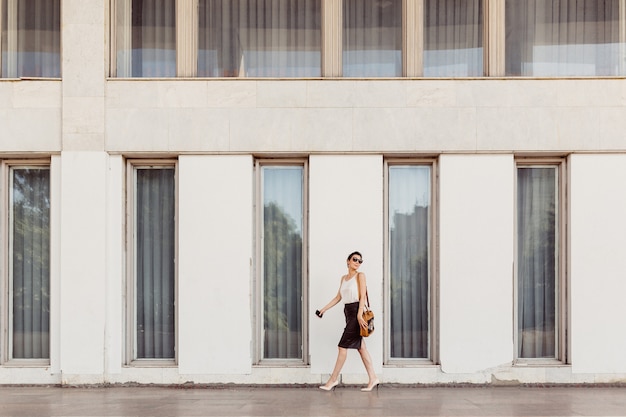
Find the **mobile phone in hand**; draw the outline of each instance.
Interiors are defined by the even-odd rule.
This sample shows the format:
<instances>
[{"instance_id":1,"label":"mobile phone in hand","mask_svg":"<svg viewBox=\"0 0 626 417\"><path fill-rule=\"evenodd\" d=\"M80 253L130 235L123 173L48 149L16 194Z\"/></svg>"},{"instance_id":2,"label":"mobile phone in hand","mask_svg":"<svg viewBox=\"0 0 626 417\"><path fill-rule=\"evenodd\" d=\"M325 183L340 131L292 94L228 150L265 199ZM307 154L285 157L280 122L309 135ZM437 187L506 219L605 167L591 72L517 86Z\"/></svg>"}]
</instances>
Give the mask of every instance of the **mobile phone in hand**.
<instances>
[{"instance_id":1,"label":"mobile phone in hand","mask_svg":"<svg viewBox=\"0 0 626 417\"><path fill-rule=\"evenodd\" d=\"M322 318L323 314L319 312L321 311L317 310L316 309L315 314L320 318Z\"/></svg>"}]
</instances>

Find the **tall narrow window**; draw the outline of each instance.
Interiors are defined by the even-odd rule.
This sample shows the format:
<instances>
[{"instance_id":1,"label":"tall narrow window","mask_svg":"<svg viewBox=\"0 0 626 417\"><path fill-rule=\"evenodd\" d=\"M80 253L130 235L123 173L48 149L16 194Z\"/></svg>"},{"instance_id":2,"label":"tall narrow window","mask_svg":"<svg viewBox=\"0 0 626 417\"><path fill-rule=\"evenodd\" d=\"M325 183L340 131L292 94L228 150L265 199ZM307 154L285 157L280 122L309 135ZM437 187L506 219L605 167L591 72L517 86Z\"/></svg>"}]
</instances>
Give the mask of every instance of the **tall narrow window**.
<instances>
[{"instance_id":1,"label":"tall narrow window","mask_svg":"<svg viewBox=\"0 0 626 417\"><path fill-rule=\"evenodd\" d=\"M198 76L213 77L316 77L321 75L321 0L199 0L199 31Z\"/></svg>"},{"instance_id":2,"label":"tall narrow window","mask_svg":"<svg viewBox=\"0 0 626 417\"><path fill-rule=\"evenodd\" d=\"M261 216L261 246L262 278L261 282L262 308L262 350L261 359L304 360L303 345L304 277L303 259L304 207L304 165L260 165L260 175L262 211Z\"/></svg>"},{"instance_id":3,"label":"tall narrow window","mask_svg":"<svg viewBox=\"0 0 626 417\"><path fill-rule=\"evenodd\" d=\"M176 77L176 0L116 0L115 15L116 29L116 55L115 59L117 77Z\"/></svg>"},{"instance_id":4,"label":"tall narrow window","mask_svg":"<svg viewBox=\"0 0 626 417\"><path fill-rule=\"evenodd\" d=\"M424 7L424 76L441 77L483 76L483 0L425 0Z\"/></svg>"},{"instance_id":5,"label":"tall narrow window","mask_svg":"<svg viewBox=\"0 0 626 417\"><path fill-rule=\"evenodd\" d=\"M175 205L175 167L150 167L135 167L134 234L134 295L134 333L135 346L134 359L175 359L175 353Z\"/></svg>"},{"instance_id":6,"label":"tall narrow window","mask_svg":"<svg viewBox=\"0 0 626 417\"><path fill-rule=\"evenodd\" d=\"M61 48L60 39L60 0L0 0L1 31L0 35L1 65L1 77L6 78L33 77L46 77L59 78L61 71L60 52Z\"/></svg>"},{"instance_id":7,"label":"tall narrow window","mask_svg":"<svg viewBox=\"0 0 626 417\"><path fill-rule=\"evenodd\" d=\"M517 168L517 329L517 352L518 358L526 359L530 358L557 359L558 355L559 307L559 207L559 177L558 166L522 166Z\"/></svg>"},{"instance_id":8,"label":"tall narrow window","mask_svg":"<svg viewBox=\"0 0 626 417\"><path fill-rule=\"evenodd\" d=\"M9 240L10 308L12 320L10 322L10 359L49 359L50 355L50 175L48 167L10 167L9 182L9 226L10 236Z\"/></svg>"},{"instance_id":9,"label":"tall narrow window","mask_svg":"<svg viewBox=\"0 0 626 417\"><path fill-rule=\"evenodd\" d=\"M343 15L343 77L395 77L402 76L402 0L375 1L371 0L344 0Z\"/></svg>"},{"instance_id":10,"label":"tall narrow window","mask_svg":"<svg viewBox=\"0 0 626 417\"><path fill-rule=\"evenodd\" d=\"M431 238L432 209L431 204L431 165L388 165L388 225L389 267L390 359L430 359L430 316Z\"/></svg>"},{"instance_id":11,"label":"tall narrow window","mask_svg":"<svg viewBox=\"0 0 626 417\"><path fill-rule=\"evenodd\" d=\"M620 69L620 61L625 58L619 54L623 49L620 45L619 0L567 0L555 1L533 0L524 1L506 0L506 74L513 76L598 76L623 75L623 63Z\"/></svg>"}]
</instances>

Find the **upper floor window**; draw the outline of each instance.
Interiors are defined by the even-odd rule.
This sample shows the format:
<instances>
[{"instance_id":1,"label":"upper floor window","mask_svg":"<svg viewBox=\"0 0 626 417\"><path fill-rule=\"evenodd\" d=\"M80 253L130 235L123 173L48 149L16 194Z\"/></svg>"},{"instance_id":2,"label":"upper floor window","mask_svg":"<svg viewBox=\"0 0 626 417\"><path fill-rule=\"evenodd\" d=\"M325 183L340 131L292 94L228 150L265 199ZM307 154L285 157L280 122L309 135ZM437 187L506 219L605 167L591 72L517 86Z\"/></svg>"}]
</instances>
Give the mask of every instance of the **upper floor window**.
<instances>
[{"instance_id":1,"label":"upper floor window","mask_svg":"<svg viewBox=\"0 0 626 417\"><path fill-rule=\"evenodd\" d=\"M0 50L1 78L39 77L59 78L61 74L60 44L60 0L0 0Z\"/></svg>"},{"instance_id":2,"label":"upper floor window","mask_svg":"<svg viewBox=\"0 0 626 417\"><path fill-rule=\"evenodd\" d=\"M153 0L111 0L112 29L111 75L118 77L275 77L282 78L333 77L449 77L513 76L617 76L626 74L626 0L530 0L526 1L458 0ZM16 50L14 38L4 33L18 26L17 4L44 4L45 0L0 0L4 8L3 38L3 75L12 61L4 56L7 51Z\"/></svg>"},{"instance_id":3,"label":"upper floor window","mask_svg":"<svg viewBox=\"0 0 626 417\"><path fill-rule=\"evenodd\" d=\"M116 65L117 77L176 77L176 0L116 0L116 26L115 37L116 53L115 59Z\"/></svg>"},{"instance_id":4,"label":"upper floor window","mask_svg":"<svg viewBox=\"0 0 626 417\"><path fill-rule=\"evenodd\" d=\"M198 55L197 75L211 77L316 77L321 75L321 0L277 0L255 1L199 0Z\"/></svg>"},{"instance_id":5,"label":"upper floor window","mask_svg":"<svg viewBox=\"0 0 626 417\"><path fill-rule=\"evenodd\" d=\"M402 0L375 1L371 0L344 0L343 9L343 77L375 77L379 76L390 77L397 77L402 76Z\"/></svg>"},{"instance_id":6,"label":"upper floor window","mask_svg":"<svg viewBox=\"0 0 626 417\"><path fill-rule=\"evenodd\" d=\"M424 0L424 50L423 54L424 76L441 77L483 76L483 0Z\"/></svg>"},{"instance_id":7,"label":"upper floor window","mask_svg":"<svg viewBox=\"0 0 626 417\"><path fill-rule=\"evenodd\" d=\"M506 75L518 76L612 76L624 74L623 51L624 40L620 41L620 0L567 0L555 1L533 0L524 1L510 0L506 2Z\"/></svg>"}]
</instances>

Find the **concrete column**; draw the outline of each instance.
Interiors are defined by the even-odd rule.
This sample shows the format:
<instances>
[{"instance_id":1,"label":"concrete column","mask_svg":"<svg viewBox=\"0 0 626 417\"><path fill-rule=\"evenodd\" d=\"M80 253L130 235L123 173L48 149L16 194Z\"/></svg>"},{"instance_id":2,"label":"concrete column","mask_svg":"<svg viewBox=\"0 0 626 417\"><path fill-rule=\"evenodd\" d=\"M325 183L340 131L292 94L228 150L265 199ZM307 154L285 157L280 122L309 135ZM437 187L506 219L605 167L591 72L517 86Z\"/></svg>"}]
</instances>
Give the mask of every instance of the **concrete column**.
<instances>
[{"instance_id":1,"label":"concrete column","mask_svg":"<svg viewBox=\"0 0 626 417\"><path fill-rule=\"evenodd\" d=\"M62 10L62 122L61 191L60 204L61 210L60 289L60 366L63 383L97 383L102 381L105 355L104 335L105 331L106 280L107 172L108 157L104 150L104 95L108 56L107 30L108 0L64 0Z\"/></svg>"}]
</instances>

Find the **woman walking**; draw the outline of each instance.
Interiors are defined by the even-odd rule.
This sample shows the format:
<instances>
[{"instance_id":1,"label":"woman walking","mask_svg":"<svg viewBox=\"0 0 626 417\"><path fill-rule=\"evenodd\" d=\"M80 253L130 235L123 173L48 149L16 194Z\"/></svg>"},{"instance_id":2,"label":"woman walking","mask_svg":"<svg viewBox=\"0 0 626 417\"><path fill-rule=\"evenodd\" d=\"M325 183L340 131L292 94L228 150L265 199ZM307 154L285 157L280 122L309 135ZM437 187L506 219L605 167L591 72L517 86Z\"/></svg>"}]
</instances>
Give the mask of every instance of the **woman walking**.
<instances>
[{"instance_id":1,"label":"woman walking","mask_svg":"<svg viewBox=\"0 0 626 417\"><path fill-rule=\"evenodd\" d=\"M334 389L339 383L339 375L347 357L348 349L357 349L361 357L369 378L368 385L360 390L367 392L379 387L379 381L374 371L371 357L366 347L365 342L360 334L360 327L367 328L367 322L362 318L366 301L366 278L364 273L357 271L363 262L361 252L355 251L348 256L347 261L348 273L341 278L340 286L336 296L325 306L315 313L321 318L326 311L343 300L346 325L338 345L338 355L334 369L328 381L318 388L327 391Z\"/></svg>"}]
</instances>

